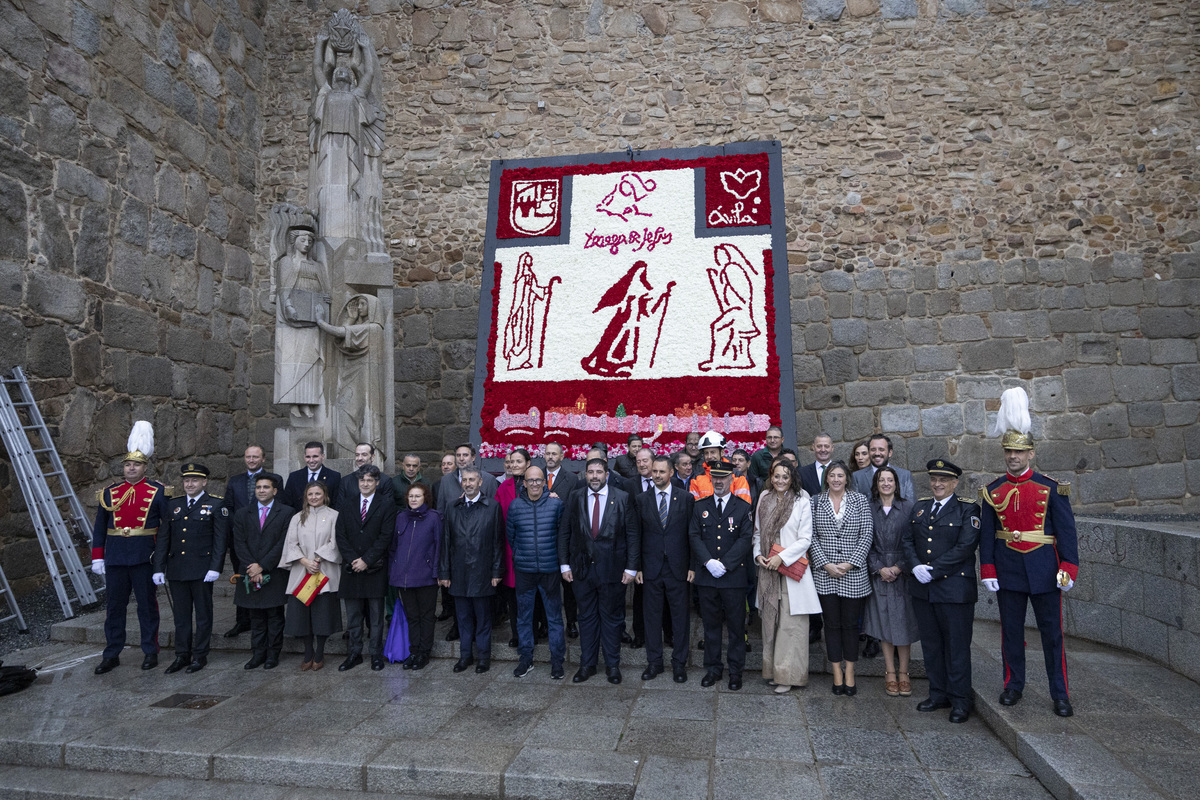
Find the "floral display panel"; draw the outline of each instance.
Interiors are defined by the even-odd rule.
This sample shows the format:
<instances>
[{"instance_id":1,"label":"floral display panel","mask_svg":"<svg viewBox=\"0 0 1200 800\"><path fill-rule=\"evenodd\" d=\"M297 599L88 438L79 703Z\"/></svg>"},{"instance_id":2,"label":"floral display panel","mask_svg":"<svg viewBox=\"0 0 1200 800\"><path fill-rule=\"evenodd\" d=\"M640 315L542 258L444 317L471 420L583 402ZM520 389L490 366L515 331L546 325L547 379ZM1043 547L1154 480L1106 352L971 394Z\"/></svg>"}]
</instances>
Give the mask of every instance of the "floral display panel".
<instances>
[{"instance_id":1,"label":"floral display panel","mask_svg":"<svg viewBox=\"0 0 1200 800\"><path fill-rule=\"evenodd\" d=\"M776 141L724 146L492 162L472 433L485 458L501 457L514 446L530 447L536 456L548 440L565 444L569 457L581 457L592 442L603 441L618 455L632 432L647 438L657 453L676 449L690 431L719 430L733 443L759 447L768 426L782 425L789 436L795 426L780 147Z\"/></svg>"}]
</instances>

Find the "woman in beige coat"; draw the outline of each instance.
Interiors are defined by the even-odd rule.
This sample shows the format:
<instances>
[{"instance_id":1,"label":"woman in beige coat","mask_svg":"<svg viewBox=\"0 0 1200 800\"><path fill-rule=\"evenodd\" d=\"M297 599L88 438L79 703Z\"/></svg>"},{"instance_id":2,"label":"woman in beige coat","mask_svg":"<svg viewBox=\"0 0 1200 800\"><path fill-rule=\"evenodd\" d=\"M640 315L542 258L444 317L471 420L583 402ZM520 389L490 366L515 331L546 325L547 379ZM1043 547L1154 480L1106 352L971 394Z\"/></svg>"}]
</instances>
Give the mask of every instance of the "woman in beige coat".
<instances>
[{"instance_id":1,"label":"woman in beige coat","mask_svg":"<svg viewBox=\"0 0 1200 800\"><path fill-rule=\"evenodd\" d=\"M809 547L812 533L810 496L802 489L798 473L790 461L784 460L773 465L769 477L770 486L759 496L753 543L754 560L758 567L758 602L763 634L763 677L776 686L775 693L786 693L794 686L806 687L808 680L809 656L809 614L820 613L820 604L811 572L807 571L799 582L777 572L781 565L792 565L804 556ZM772 556L770 552L775 543L783 547L782 551Z\"/></svg>"},{"instance_id":2,"label":"woman in beige coat","mask_svg":"<svg viewBox=\"0 0 1200 800\"><path fill-rule=\"evenodd\" d=\"M304 509L291 519L279 567L290 569L287 591L287 612L284 633L303 639L305 650L301 671L323 669L324 649L328 635L342 631L341 612L337 591L339 586L341 556L336 543L337 512L328 506L328 491L324 483L314 480L306 485ZM329 580L308 606L292 594L307 576L322 573Z\"/></svg>"}]
</instances>

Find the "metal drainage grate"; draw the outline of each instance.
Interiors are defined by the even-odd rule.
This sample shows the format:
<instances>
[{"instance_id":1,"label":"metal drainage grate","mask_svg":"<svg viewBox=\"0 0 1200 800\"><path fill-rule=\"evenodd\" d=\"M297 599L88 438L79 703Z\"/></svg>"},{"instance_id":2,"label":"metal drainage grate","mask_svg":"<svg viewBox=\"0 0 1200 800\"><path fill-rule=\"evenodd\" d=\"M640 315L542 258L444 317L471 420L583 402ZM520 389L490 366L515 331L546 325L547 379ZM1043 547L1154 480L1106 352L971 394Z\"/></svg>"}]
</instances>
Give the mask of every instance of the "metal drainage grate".
<instances>
[{"instance_id":1,"label":"metal drainage grate","mask_svg":"<svg viewBox=\"0 0 1200 800\"><path fill-rule=\"evenodd\" d=\"M213 707L223 701L229 699L229 696L178 693L169 696L157 702L150 704L151 707L166 708L177 708L197 710L205 710Z\"/></svg>"}]
</instances>

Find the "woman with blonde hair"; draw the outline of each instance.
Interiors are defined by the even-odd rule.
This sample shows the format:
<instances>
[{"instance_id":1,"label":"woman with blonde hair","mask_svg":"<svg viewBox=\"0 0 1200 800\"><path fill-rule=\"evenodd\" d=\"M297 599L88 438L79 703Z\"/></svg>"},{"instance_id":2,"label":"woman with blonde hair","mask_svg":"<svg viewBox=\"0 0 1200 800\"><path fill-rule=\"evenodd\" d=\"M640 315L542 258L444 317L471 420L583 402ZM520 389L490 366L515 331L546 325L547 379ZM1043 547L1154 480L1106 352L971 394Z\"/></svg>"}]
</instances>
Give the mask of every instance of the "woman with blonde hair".
<instances>
[{"instance_id":1,"label":"woman with blonde hair","mask_svg":"<svg viewBox=\"0 0 1200 800\"><path fill-rule=\"evenodd\" d=\"M324 665L324 648L328 635L342 631L341 610L337 594L341 572L341 556L336 541L336 532L338 512L329 507L328 490L323 482L311 481L305 486L303 510L291 518L279 567L290 569L287 591L287 611L284 634L302 638L305 649L301 671L320 670ZM310 576L323 576L327 581L310 597L302 591L303 598L296 595L296 590Z\"/></svg>"},{"instance_id":2,"label":"woman with blonde hair","mask_svg":"<svg viewBox=\"0 0 1200 800\"><path fill-rule=\"evenodd\" d=\"M768 477L769 484L759 496L753 542L754 560L758 567L758 604L763 636L763 677L776 686L775 693L787 693L794 686L805 687L808 681L809 655L809 614L820 613L821 608L812 574L806 570L799 581L780 572L781 567L795 566L808 550L812 535L811 499L802 487L795 467L785 459L773 465ZM776 545L783 549L772 552Z\"/></svg>"}]
</instances>

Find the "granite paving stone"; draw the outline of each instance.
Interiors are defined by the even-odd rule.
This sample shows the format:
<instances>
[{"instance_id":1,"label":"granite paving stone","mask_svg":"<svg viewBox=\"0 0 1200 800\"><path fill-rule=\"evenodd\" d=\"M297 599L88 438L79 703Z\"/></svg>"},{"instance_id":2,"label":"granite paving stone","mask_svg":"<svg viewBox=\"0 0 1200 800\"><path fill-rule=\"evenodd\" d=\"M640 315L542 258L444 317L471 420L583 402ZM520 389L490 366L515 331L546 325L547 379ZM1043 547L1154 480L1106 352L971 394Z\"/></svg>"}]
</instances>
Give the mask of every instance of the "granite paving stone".
<instances>
[{"instance_id":1,"label":"granite paving stone","mask_svg":"<svg viewBox=\"0 0 1200 800\"><path fill-rule=\"evenodd\" d=\"M1156 787L1169 797L1181 800L1192 800L1196 795L1200 782L1200 761L1194 751L1188 753L1170 754L1143 754L1134 759L1132 765L1152 786Z\"/></svg>"},{"instance_id":2,"label":"granite paving stone","mask_svg":"<svg viewBox=\"0 0 1200 800\"><path fill-rule=\"evenodd\" d=\"M743 800L747 798L767 798L784 796L789 800L824 800L825 796L816 770L806 765L784 762L761 762L725 759L716 759L713 769L713 800Z\"/></svg>"},{"instance_id":3,"label":"granite paving stone","mask_svg":"<svg viewBox=\"0 0 1200 800\"><path fill-rule=\"evenodd\" d=\"M1189 730L1176 721L1159 716L1142 716L1106 715L1095 714L1080 718L1076 721L1082 729L1101 742L1121 742L1121 749L1142 752L1200 752L1200 735Z\"/></svg>"},{"instance_id":4,"label":"granite paving stone","mask_svg":"<svg viewBox=\"0 0 1200 800\"><path fill-rule=\"evenodd\" d=\"M382 709L384 705L379 702L346 700L337 701L317 699L305 701L299 708L291 713L278 718L270 727L284 733L316 727L323 733L329 735L339 735L349 733L366 719Z\"/></svg>"},{"instance_id":5,"label":"granite paving stone","mask_svg":"<svg viewBox=\"0 0 1200 800\"><path fill-rule=\"evenodd\" d=\"M676 758L655 755L648 758L643 763L634 800L692 800L708 797L710 768L708 760Z\"/></svg>"},{"instance_id":6,"label":"granite paving stone","mask_svg":"<svg viewBox=\"0 0 1200 800\"><path fill-rule=\"evenodd\" d=\"M1118 788L1143 788L1146 783L1091 737L1078 733L1056 734L1029 733L1021 732L1019 736L1017 755L1021 760L1052 794L1059 798L1068 797L1072 786L1087 784L1095 784Z\"/></svg>"},{"instance_id":7,"label":"granite paving stone","mask_svg":"<svg viewBox=\"0 0 1200 800\"><path fill-rule=\"evenodd\" d=\"M931 770L962 771L978 770L1028 776L1029 772L1011 752L993 736L989 734L976 735L966 734L959 729L961 725L954 725L955 731L933 732L906 732L905 737L922 765Z\"/></svg>"},{"instance_id":8,"label":"granite paving stone","mask_svg":"<svg viewBox=\"0 0 1200 800\"><path fill-rule=\"evenodd\" d=\"M878 767L903 767L916 766L917 762L911 747L900 732L831 727L809 729L817 761L830 764L863 764Z\"/></svg>"},{"instance_id":9,"label":"granite paving stone","mask_svg":"<svg viewBox=\"0 0 1200 800\"><path fill-rule=\"evenodd\" d=\"M148 786L134 797L144 796L156 800L245 800L248 791L253 793L253 800L283 800L291 792L288 787L258 784L251 786L245 783L188 779L177 777L158 781ZM345 798L345 792L338 792L341 796Z\"/></svg>"},{"instance_id":10,"label":"granite paving stone","mask_svg":"<svg viewBox=\"0 0 1200 800\"><path fill-rule=\"evenodd\" d=\"M384 749L387 744L374 737L348 736L324 737L318 731L319 720L315 720L307 730L283 733L272 730L259 731L214 754L213 763L213 777L226 780L263 781L288 785L346 789L362 785L362 768L370 759Z\"/></svg>"},{"instance_id":11,"label":"granite paving stone","mask_svg":"<svg viewBox=\"0 0 1200 800\"><path fill-rule=\"evenodd\" d=\"M213 754L251 735L247 730L221 729L198 730L181 726L149 726L142 722L125 722L107 726L66 744L64 754L65 764L68 768L203 779L208 777Z\"/></svg>"},{"instance_id":12,"label":"granite paving stone","mask_svg":"<svg viewBox=\"0 0 1200 800\"><path fill-rule=\"evenodd\" d=\"M641 694L634 706L630 716L637 717L647 717L665 719L711 721L715 714L716 697L711 693L687 694L670 693L648 690Z\"/></svg>"},{"instance_id":13,"label":"granite paving stone","mask_svg":"<svg viewBox=\"0 0 1200 800\"><path fill-rule=\"evenodd\" d=\"M501 781L505 769L518 752L518 748L478 742L467 748L460 743L430 739L396 740L371 760L366 769L366 790L373 792L419 792L436 796L498 797L500 793Z\"/></svg>"},{"instance_id":14,"label":"granite paving stone","mask_svg":"<svg viewBox=\"0 0 1200 800\"><path fill-rule=\"evenodd\" d=\"M565 687L554 703L547 709L547 713L560 714L576 714L586 716L613 716L623 718L628 716L638 697L636 690L627 689L623 686L614 687L604 686L572 686Z\"/></svg>"},{"instance_id":15,"label":"granite paving stone","mask_svg":"<svg viewBox=\"0 0 1200 800\"><path fill-rule=\"evenodd\" d=\"M448 740L489 743L503 745L520 746L537 724L537 716L529 713L512 710L470 706L464 706L437 730L437 737Z\"/></svg>"},{"instance_id":16,"label":"granite paving stone","mask_svg":"<svg viewBox=\"0 0 1200 800\"><path fill-rule=\"evenodd\" d=\"M886 710L875 704L859 702L859 698L846 698L832 695L827 685L822 692L802 696L801 703L805 719L812 728L840 727L892 731L898 730L896 722ZM917 691L914 685L914 699Z\"/></svg>"},{"instance_id":17,"label":"granite paving stone","mask_svg":"<svg viewBox=\"0 0 1200 800\"><path fill-rule=\"evenodd\" d=\"M933 771L930 776L946 800L979 800L984 797L988 800L1051 800L1052 796L1035 778L984 772L947 772Z\"/></svg>"},{"instance_id":18,"label":"granite paving stone","mask_svg":"<svg viewBox=\"0 0 1200 800\"><path fill-rule=\"evenodd\" d=\"M397 738L418 738L429 734L450 719L458 711L455 707L443 705L386 704L367 717L356 719L357 723L349 732L354 735L373 736L392 739Z\"/></svg>"},{"instance_id":19,"label":"granite paving stone","mask_svg":"<svg viewBox=\"0 0 1200 800\"><path fill-rule=\"evenodd\" d=\"M579 798L594 798L598 800L622 800L633 797L639 765L638 757L629 754L526 747L517 755L504 774L505 797L545 800L575 800Z\"/></svg>"},{"instance_id":20,"label":"granite paving stone","mask_svg":"<svg viewBox=\"0 0 1200 800\"><path fill-rule=\"evenodd\" d=\"M867 797L885 797L891 800L926 800L935 794L930 779L924 771L897 769L882 769L865 765L861 766L830 766L820 768L821 779L832 800L856 800Z\"/></svg>"},{"instance_id":21,"label":"granite paving stone","mask_svg":"<svg viewBox=\"0 0 1200 800\"><path fill-rule=\"evenodd\" d=\"M549 747L605 751L615 751L625 726L625 720L616 717L598 716L593 717L563 714L545 714L526 740L526 746Z\"/></svg>"},{"instance_id":22,"label":"granite paving stone","mask_svg":"<svg viewBox=\"0 0 1200 800\"><path fill-rule=\"evenodd\" d=\"M63 748L66 743L72 741L106 725L106 721L98 717L79 717L48 714L20 714L6 713L0 716L0 762L30 766L62 766ZM0 710L8 707L0 704Z\"/></svg>"},{"instance_id":23,"label":"granite paving stone","mask_svg":"<svg viewBox=\"0 0 1200 800\"><path fill-rule=\"evenodd\" d=\"M775 761L784 761L813 764L813 752L804 725L787 726L721 719L717 724L716 757L721 758L752 759Z\"/></svg>"},{"instance_id":24,"label":"granite paving stone","mask_svg":"<svg viewBox=\"0 0 1200 800\"><path fill-rule=\"evenodd\" d=\"M77 800L81 798L89 800L126 800L157 782L158 778L117 773L82 773L71 770L38 768L21 766L12 768L1 775L3 790L11 797L33 800ZM86 776L86 781L81 781L81 776Z\"/></svg>"},{"instance_id":25,"label":"granite paving stone","mask_svg":"<svg viewBox=\"0 0 1200 800\"><path fill-rule=\"evenodd\" d=\"M471 702L477 706L498 709L506 709L525 712L542 711L557 700L559 692L558 688L520 684L513 680L494 681L477 694Z\"/></svg>"},{"instance_id":26,"label":"granite paving stone","mask_svg":"<svg viewBox=\"0 0 1200 800\"><path fill-rule=\"evenodd\" d=\"M724 693L717 696L717 716L719 720L734 721L751 721L760 723L799 726L805 723L798 699L797 692L793 692L781 695L772 694L764 695L744 695L736 693Z\"/></svg>"},{"instance_id":27,"label":"granite paving stone","mask_svg":"<svg viewBox=\"0 0 1200 800\"><path fill-rule=\"evenodd\" d=\"M618 747L618 752L666 755L682 757L711 757L714 751L715 737L715 724L710 722L647 718L637 718L629 720Z\"/></svg>"}]
</instances>

